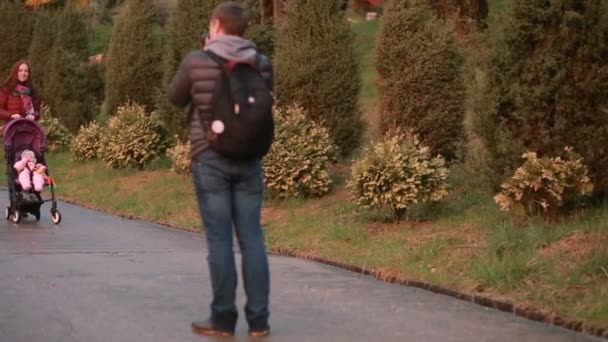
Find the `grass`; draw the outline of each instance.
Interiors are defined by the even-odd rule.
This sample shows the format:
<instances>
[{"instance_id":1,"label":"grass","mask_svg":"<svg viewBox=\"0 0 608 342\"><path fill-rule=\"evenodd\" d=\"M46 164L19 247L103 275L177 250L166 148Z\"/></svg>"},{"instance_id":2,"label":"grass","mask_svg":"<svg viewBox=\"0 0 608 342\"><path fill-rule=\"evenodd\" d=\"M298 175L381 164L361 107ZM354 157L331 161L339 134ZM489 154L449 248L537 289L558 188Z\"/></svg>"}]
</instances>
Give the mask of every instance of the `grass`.
<instances>
[{"instance_id":1,"label":"grass","mask_svg":"<svg viewBox=\"0 0 608 342\"><path fill-rule=\"evenodd\" d=\"M378 113L376 109L377 103L377 89L375 83L376 72L374 67L375 47L376 38L380 30L380 21L376 20L374 21L356 21L351 24L355 37L355 52L359 59L359 67L361 80L360 101L360 106L363 112L363 116L368 125L368 140L374 137L378 136L379 129L377 124L379 121L377 117Z\"/></svg>"},{"instance_id":2,"label":"grass","mask_svg":"<svg viewBox=\"0 0 608 342\"><path fill-rule=\"evenodd\" d=\"M92 55L106 52L108 47L112 31L112 24L109 22L101 22L96 26L91 34L88 47L88 54Z\"/></svg>"},{"instance_id":3,"label":"grass","mask_svg":"<svg viewBox=\"0 0 608 342\"><path fill-rule=\"evenodd\" d=\"M373 67L375 52L375 42L380 26L380 21L368 21L356 22L352 24L353 31L355 32L355 42L356 52L359 57L360 63L360 73L362 82L361 93L361 97L363 101L368 100L373 100L377 95L377 90L374 84L375 74L375 70Z\"/></svg>"}]
</instances>

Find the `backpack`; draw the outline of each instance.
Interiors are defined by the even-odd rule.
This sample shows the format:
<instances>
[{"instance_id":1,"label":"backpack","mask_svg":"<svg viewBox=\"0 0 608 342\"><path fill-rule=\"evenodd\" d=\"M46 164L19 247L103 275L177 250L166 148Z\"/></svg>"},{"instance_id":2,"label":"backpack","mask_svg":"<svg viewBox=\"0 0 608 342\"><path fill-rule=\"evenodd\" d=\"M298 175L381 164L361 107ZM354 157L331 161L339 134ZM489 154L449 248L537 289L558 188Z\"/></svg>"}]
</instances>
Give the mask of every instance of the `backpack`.
<instances>
[{"instance_id":1,"label":"backpack","mask_svg":"<svg viewBox=\"0 0 608 342\"><path fill-rule=\"evenodd\" d=\"M210 51L204 52L221 66L221 76L213 98L212 113L210 145L218 153L230 159L239 160L261 159L268 151L274 139L273 100L270 89L255 65L247 62L227 61Z\"/></svg>"}]
</instances>

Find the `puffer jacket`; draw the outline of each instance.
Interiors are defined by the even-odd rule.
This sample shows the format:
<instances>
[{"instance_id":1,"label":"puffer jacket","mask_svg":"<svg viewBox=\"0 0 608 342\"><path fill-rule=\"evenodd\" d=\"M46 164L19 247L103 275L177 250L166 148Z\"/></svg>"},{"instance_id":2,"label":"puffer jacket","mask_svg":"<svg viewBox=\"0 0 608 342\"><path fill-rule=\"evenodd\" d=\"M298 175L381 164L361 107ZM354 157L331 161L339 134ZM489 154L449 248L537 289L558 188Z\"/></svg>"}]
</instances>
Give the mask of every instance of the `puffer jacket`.
<instances>
[{"instance_id":1,"label":"puffer jacket","mask_svg":"<svg viewBox=\"0 0 608 342\"><path fill-rule=\"evenodd\" d=\"M170 86L168 94L170 101L177 106L184 107L191 103L190 114L190 139L191 147L190 154L193 159L209 147L208 137L210 130L210 123L212 119L212 113L213 95L216 90L221 74L221 66L202 50L194 50L187 54L182 61ZM273 72L271 63L267 57L257 52L254 44L250 41L237 36L225 35L213 39L207 43L205 50L210 50L220 57L228 61L248 61L254 63L266 81L271 91L273 90Z\"/></svg>"},{"instance_id":2,"label":"puffer jacket","mask_svg":"<svg viewBox=\"0 0 608 342\"><path fill-rule=\"evenodd\" d=\"M0 119L4 121L9 121L12 114L19 114L23 117L25 117L25 111L23 107L22 101L20 96L15 96L11 91L5 87L1 87L0 90ZM36 119L38 121L40 110L40 102L38 97L32 94L31 98L33 103Z\"/></svg>"}]
</instances>

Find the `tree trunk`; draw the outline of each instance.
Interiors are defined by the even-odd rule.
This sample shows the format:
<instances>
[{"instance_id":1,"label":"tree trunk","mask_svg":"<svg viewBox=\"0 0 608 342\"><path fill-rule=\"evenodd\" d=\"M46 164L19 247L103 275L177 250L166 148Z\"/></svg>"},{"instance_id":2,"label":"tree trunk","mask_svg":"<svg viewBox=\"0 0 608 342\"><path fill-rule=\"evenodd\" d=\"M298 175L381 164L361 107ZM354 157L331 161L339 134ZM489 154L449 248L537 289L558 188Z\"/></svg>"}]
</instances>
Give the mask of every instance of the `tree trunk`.
<instances>
[{"instance_id":1,"label":"tree trunk","mask_svg":"<svg viewBox=\"0 0 608 342\"><path fill-rule=\"evenodd\" d=\"M454 19L457 23L457 31L464 34L468 33L473 25L477 28L485 28L485 20L488 14L488 7L487 0L431 0L431 6L436 17L442 19Z\"/></svg>"},{"instance_id":2,"label":"tree trunk","mask_svg":"<svg viewBox=\"0 0 608 342\"><path fill-rule=\"evenodd\" d=\"M263 24L265 24L272 23L273 19L274 9L274 1L272 0L260 0L261 2L261 20Z\"/></svg>"},{"instance_id":3,"label":"tree trunk","mask_svg":"<svg viewBox=\"0 0 608 342\"><path fill-rule=\"evenodd\" d=\"M287 0L273 0L274 4L274 15L273 15L275 22L279 22L281 18L284 14L287 6Z\"/></svg>"}]
</instances>

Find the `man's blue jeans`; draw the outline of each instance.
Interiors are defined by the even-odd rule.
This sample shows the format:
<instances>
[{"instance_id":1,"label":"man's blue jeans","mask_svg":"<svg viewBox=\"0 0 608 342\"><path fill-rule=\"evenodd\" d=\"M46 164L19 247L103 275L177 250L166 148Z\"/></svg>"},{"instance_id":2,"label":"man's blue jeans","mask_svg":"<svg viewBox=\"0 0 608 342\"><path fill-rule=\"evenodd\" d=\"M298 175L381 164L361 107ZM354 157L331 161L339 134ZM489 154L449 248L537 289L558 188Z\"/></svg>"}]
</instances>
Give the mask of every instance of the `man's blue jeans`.
<instances>
[{"instance_id":1,"label":"man's blue jeans","mask_svg":"<svg viewBox=\"0 0 608 342\"><path fill-rule=\"evenodd\" d=\"M242 162L230 160L209 149L196 158L192 164L193 179L203 224L205 228L208 245L208 261L214 297L211 306L211 318L216 327L233 330L237 319L237 310L235 304L237 277L233 247L233 226L236 233L242 258L242 273L247 302L245 308L246 317L251 330L261 330L267 328L269 313L268 305L269 291L269 269L260 220L263 186L263 180L261 160Z\"/></svg>"}]
</instances>

